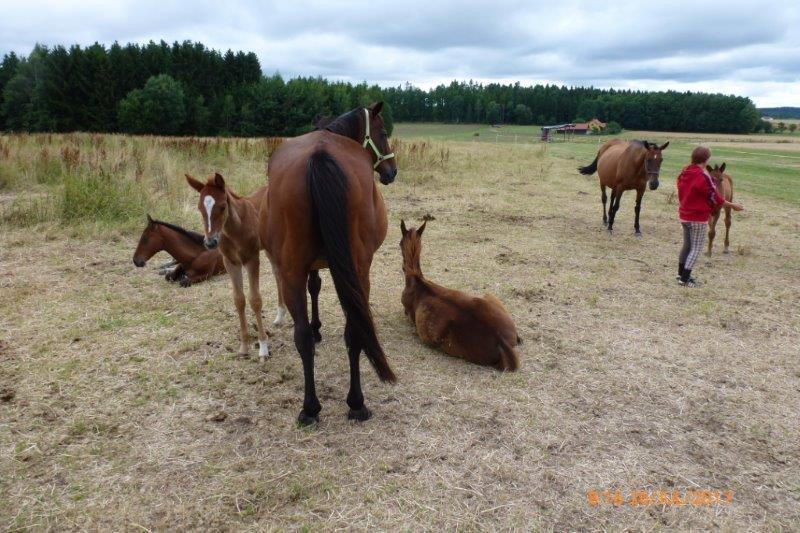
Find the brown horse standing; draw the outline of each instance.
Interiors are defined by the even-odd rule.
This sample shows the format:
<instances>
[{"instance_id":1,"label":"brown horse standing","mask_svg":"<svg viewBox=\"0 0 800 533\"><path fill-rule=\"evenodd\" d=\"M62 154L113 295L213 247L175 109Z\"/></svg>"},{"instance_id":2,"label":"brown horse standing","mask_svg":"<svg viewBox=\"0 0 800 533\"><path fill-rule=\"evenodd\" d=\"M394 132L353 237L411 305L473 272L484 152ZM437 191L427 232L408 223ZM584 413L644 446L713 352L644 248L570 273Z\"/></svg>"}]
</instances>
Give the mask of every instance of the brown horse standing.
<instances>
[{"instance_id":1,"label":"brown horse standing","mask_svg":"<svg viewBox=\"0 0 800 533\"><path fill-rule=\"evenodd\" d=\"M712 168L711 166L707 166L707 170L712 177L720 194L729 202L733 202L733 186L732 177L725 173L726 163L724 163L720 166L716 165ZM720 216L720 209L717 209L712 215L709 221L709 229L708 236L709 238L707 255L711 257L713 242L716 233L715 228ZM729 235L731 224L731 207L725 207L725 225L724 254L729 254Z\"/></svg>"},{"instance_id":2,"label":"brown horse standing","mask_svg":"<svg viewBox=\"0 0 800 533\"><path fill-rule=\"evenodd\" d=\"M200 193L198 205L205 229L204 245L211 250L219 248L224 260L225 267L231 279L234 300L239 319L241 336L239 355L249 354L249 336L245 315L245 297L243 287L243 267L247 270L250 296L250 305L256 319L259 342L259 358L262 362L269 354L267 337L261 316L262 304L259 288L260 260L259 254L262 247L258 231L258 215L257 208L266 192L267 186L261 187L248 197L242 197L236 194L227 187L223 177L218 173L207 179L205 184L186 174L188 184Z\"/></svg>"},{"instance_id":3,"label":"brown horse standing","mask_svg":"<svg viewBox=\"0 0 800 533\"><path fill-rule=\"evenodd\" d=\"M218 250L207 250L203 244L203 236L175 225L153 219L147 214L148 223L141 236L133 257L133 261L136 267L143 267L152 256L161 251L165 251L177 261L178 265L174 270L166 275L167 281L178 281L183 288L206 280L225 271L222 257Z\"/></svg>"},{"instance_id":4,"label":"brown horse standing","mask_svg":"<svg viewBox=\"0 0 800 533\"><path fill-rule=\"evenodd\" d=\"M302 360L304 376L304 402L297 421L304 425L316 422L321 407L315 391L314 370L315 336L308 317L306 286L310 274L329 266L346 322L344 335L350 363L350 388L347 398L350 419L366 420L372 415L365 405L360 380L359 359L362 349L382 381L394 381L395 377L378 340L369 305L369 272L374 253L382 243L387 233L387 217L382 197L373 179L373 172L378 170L382 184L392 183L397 172L380 113L383 103L377 103L365 108L357 108L327 124L324 128L286 141L270 156L268 172L270 184L265 207L260 210L259 230L266 252L272 263L284 301L294 321L294 342Z\"/></svg>"},{"instance_id":5,"label":"brown horse standing","mask_svg":"<svg viewBox=\"0 0 800 533\"><path fill-rule=\"evenodd\" d=\"M462 292L446 288L426 280L421 272L420 259L422 244L421 238L427 223L427 219L418 229L413 228L407 229L404 221L401 221L402 238L400 243L403 259L403 271L405 275L405 288L402 295L402 302L407 316L411 319L422 342L431 347L439 349L452 356L462 358L469 362L481 365L492 366L501 370L516 371L519 365L519 355L515 347L520 341L512 318L499 300L491 294L486 294L483 298L473 297Z\"/></svg>"},{"instance_id":6,"label":"brown horse standing","mask_svg":"<svg viewBox=\"0 0 800 533\"><path fill-rule=\"evenodd\" d=\"M601 198L603 206L603 222L611 233L613 229L613 225L623 192L627 190L636 190L635 219L634 227L636 236L641 237L639 220L642 200L647 184L653 190L657 189L659 182L659 175L662 162L662 151L668 147L669 141L660 147L647 141L626 141L615 139L605 143L600 149L595 159L590 165L577 168L581 174L590 175L597 171L600 180ZM606 186L611 189L610 204L606 215Z\"/></svg>"}]
</instances>

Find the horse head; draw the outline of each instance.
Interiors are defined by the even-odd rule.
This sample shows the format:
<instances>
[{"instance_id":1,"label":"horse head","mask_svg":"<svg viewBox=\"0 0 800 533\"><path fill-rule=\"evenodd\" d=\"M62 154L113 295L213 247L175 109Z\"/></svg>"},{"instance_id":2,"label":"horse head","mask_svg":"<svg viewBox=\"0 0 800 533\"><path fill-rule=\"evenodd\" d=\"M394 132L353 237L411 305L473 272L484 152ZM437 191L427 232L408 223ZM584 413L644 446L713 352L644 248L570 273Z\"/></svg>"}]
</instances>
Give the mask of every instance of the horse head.
<instances>
[{"instance_id":1,"label":"horse head","mask_svg":"<svg viewBox=\"0 0 800 533\"><path fill-rule=\"evenodd\" d=\"M205 229L205 237L203 243L207 249L215 249L219 245L220 233L229 215L228 194L224 179L221 174L217 173L207 179L205 184L186 174L186 179L189 185L200 193L198 207Z\"/></svg>"},{"instance_id":2,"label":"horse head","mask_svg":"<svg viewBox=\"0 0 800 533\"><path fill-rule=\"evenodd\" d=\"M142 233L138 244L133 256L133 262L136 267L144 267L147 261L155 254L163 249L163 240L158 230L158 224L148 213L147 218L147 225Z\"/></svg>"},{"instance_id":3,"label":"horse head","mask_svg":"<svg viewBox=\"0 0 800 533\"><path fill-rule=\"evenodd\" d=\"M659 177L663 159L662 155L662 151L668 147L669 141L660 146L646 141L641 142L647 151L644 158L644 169L647 177L649 188L652 190L656 190L659 185Z\"/></svg>"},{"instance_id":4,"label":"horse head","mask_svg":"<svg viewBox=\"0 0 800 533\"><path fill-rule=\"evenodd\" d=\"M395 155L389 144L389 136L384 123L381 113L383 106L383 102L376 102L365 108L365 126L363 146L372 152L375 160L373 168L379 173L381 182L385 185L393 182L397 174L397 169Z\"/></svg>"},{"instance_id":5,"label":"horse head","mask_svg":"<svg viewBox=\"0 0 800 533\"><path fill-rule=\"evenodd\" d=\"M428 220L433 220L433 217L428 218L427 214L422 224L419 228L407 228L404 220L401 220L401 229L402 237L400 242L400 246L403 259L403 270L405 274L421 274L420 259L422 244L421 238L426 226Z\"/></svg>"},{"instance_id":6,"label":"horse head","mask_svg":"<svg viewBox=\"0 0 800 533\"><path fill-rule=\"evenodd\" d=\"M709 165L706 166L706 169L714 181L716 186L719 188L721 186L726 166L726 162L721 165L717 165L715 164L713 168Z\"/></svg>"}]
</instances>

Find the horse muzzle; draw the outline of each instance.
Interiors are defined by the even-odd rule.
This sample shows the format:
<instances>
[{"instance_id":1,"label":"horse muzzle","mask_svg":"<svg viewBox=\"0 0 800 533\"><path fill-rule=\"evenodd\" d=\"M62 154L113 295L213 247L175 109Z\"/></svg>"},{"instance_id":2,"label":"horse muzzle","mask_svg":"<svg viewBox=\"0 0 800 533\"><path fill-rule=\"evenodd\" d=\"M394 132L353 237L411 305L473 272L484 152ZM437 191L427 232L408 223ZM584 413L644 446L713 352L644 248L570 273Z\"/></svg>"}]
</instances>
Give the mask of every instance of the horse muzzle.
<instances>
[{"instance_id":1,"label":"horse muzzle","mask_svg":"<svg viewBox=\"0 0 800 533\"><path fill-rule=\"evenodd\" d=\"M215 235L210 237L205 237L203 242L205 247L210 250L216 249L219 245L219 235Z\"/></svg>"},{"instance_id":2,"label":"horse muzzle","mask_svg":"<svg viewBox=\"0 0 800 533\"><path fill-rule=\"evenodd\" d=\"M146 263L146 261L139 258L134 257L133 260L134 265L138 268L144 267Z\"/></svg>"},{"instance_id":3,"label":"horse muzzle","mask_svg":"<svg viewBox=\"0 0 800 533\"><path fill-rule=\"evenodd\" d=\"M657 189L659 185L659 181L658 177L655 178L650 180L649 182L649 186L650 190L655 190Z\"/></svg>"},{"instance_id":4,"label":"horse muzzle","mask_svg":"<svg viewBox=\"0 0 800 533\"><path fill-rule=\"evenodd\" d=\"M391 183L395 180L397 173L397 168L392 168L385 172L381 172L379 180L382 184L387 185Z\"/></svg>"}]
</instances>

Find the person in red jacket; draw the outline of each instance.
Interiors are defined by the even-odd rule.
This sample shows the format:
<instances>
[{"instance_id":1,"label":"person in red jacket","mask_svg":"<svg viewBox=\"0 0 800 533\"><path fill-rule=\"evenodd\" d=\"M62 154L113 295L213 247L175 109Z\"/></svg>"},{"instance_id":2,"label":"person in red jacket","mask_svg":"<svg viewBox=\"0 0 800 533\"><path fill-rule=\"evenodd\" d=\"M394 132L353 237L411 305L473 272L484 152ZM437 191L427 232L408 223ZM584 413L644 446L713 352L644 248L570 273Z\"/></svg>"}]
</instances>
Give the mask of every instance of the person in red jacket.
<instances>
[{"instance_id":1,"label":"person in red jacket","mask_svg":"<svg viewBox=\"0 0 800 533\"><path fill-rule=\"evenodd\" d=\"M696 287L700 285L691 275L701 251L707 231L707 227L710 216L713 211L726 206L736 211L741 211L745 208L740 204L727 202L718 192L711 176L706 172L705 168L712 155L708 148L700 146L693 150L691 157L691 164L684 168L677 179L677 187L679 203L679 216L683 231L683 245L679 257L678 280L681 285L689 287Z\"/></svg>"}]
</instances>

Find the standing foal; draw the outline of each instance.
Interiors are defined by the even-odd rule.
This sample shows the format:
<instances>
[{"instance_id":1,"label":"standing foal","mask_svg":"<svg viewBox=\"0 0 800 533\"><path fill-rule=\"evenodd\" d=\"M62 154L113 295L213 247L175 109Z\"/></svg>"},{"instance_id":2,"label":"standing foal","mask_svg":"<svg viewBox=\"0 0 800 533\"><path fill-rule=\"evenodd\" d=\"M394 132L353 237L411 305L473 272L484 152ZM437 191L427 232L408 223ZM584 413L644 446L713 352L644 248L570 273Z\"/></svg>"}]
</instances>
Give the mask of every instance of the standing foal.
<instances>
[{"instance_id":1,"label":"standing foal","mask_svg":"<svg viewBox=\"0 0 800 533\"><path fill-rule=\"evenodd\" d=\"M249 354L249 336L245 315L245 297L243 287L242 266L247 270L250 296L250 306L256 318L259 342L259 360L264 361L269 354L268 341L261 317L262 303L259 288L260 251L262 247L258 233L258 215L256 207L267 190L266 186L261 187L248 197L240 197L227 188L223 177L218 173L208 179L205 184L186 174L188 184L200 193L198 206L205 228L204 244L209 250L219 248L232 283L233 295L240 323L241 339L239 355Z\"/></svg>"},{"instance_id":2,"label":"standing foal","mask_svg":"<svg viewBox=\"0 0 800 533\"><path fill-rule=\"evenodd\" d=\"M501 370L516 371L519 365L519 355L515 347L520 341L512 318L497 298L490 294L480 298L440 286L425 279L420 268L421 237L426 225L427 220L418 228L406 229L405 222L401 221L402 239L400 245L403 257L403 268L406 284L401 298L406 314L415 325L419 337L426 345L439 349L452 356L459 357L476 364L492 366Z\"/></svg>"},{"instance_id":3,"label":"standing foal","mask_svg":"<svg viewBox=\"0 0 800 533\"><path fill-rule=\"evenodd\" d=\"M728 202L733 202L733 185L731 176L725 173L726 163L724 163L720 166L716 165L712 168L708 164L706 168L714 181L718 191L723 198ZM709 222L708 241L708 246L707 255L711 257L712 253L713 242L716 234L716 226L722 210L718 209L711 215ZM724 207L725 213L725 233L723 254L729 254L729 236L731 224L731 207Z\"/></svg>"}]
</instances>

